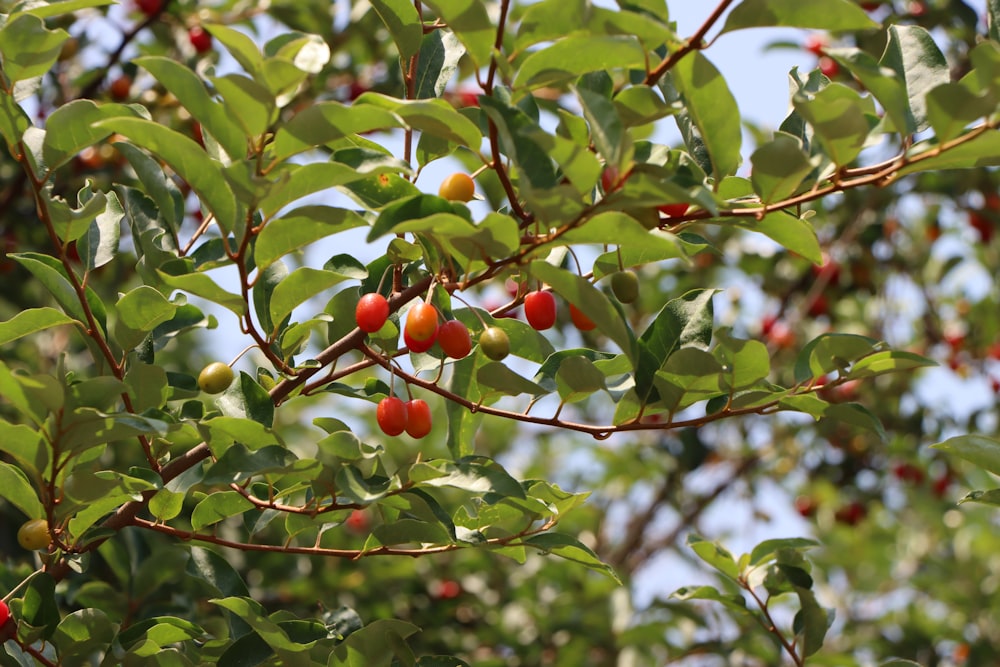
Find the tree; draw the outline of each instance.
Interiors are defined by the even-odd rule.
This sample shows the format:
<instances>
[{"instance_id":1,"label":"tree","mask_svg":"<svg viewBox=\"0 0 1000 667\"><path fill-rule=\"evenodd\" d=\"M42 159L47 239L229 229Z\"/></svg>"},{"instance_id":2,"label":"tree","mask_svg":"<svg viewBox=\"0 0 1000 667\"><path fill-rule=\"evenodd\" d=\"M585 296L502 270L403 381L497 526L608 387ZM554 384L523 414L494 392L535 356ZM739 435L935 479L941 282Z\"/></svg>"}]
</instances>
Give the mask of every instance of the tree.
<instances>
[{"instance_id":1,"label":"tree","mask_svg":"<svg viewBox=\"0 0 1000 667\"><path fill-rule=\"evenodd\" d=\"M983 618L996 584L989 507L954 509L956 500L1000 505L986 473L1000 473L995 427L998 375L997 196L1000 6L983 19L966 2L719 1L692 36L677 35L664 0L620 0L614 9L578 1L371 0L370 4L293 0L253 3L175 0L2 2L0 108L0 220L6 240L0 338L0 492L5 560L0 590L10 610L0 660L6 664L564 665L691 664L979 664L993 656L996 628ZM783 27L817 55L815 71L791 71L791 111L772 128L748 127L754 146L745 149L739 105L710 58L717 35L763 26ZM666 563L699 569L673 595L647 588ZM738 556L725 546L748 520L773 534ZM969 411L934 403L941 384L960 397L991 394ZM470 176L451 179L437 192L426 182L446 164ZM681 131L678 146L656 138L669 123Z\"/></svg>"}]
</instances>

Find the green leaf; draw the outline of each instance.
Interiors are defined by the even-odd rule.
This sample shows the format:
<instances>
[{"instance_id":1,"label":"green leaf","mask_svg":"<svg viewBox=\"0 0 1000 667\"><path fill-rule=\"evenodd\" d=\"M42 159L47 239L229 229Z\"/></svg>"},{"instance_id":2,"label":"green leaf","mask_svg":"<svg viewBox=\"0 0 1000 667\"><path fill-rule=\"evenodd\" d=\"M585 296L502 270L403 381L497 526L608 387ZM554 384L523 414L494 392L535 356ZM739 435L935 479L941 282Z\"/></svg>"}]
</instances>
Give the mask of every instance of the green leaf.
<instances>
[{"instance_id":1,"label":"green leaf","mask_svg":"<svg viewBox=\"0 0 1000 667\"><path fill-rule=\"evenodd\" d=\"M41 4L31 3L25 3L17 5L17 13L31 14L40 18L48 18L66 15L84 9L108 6L114 3L114 0L50 0L50 2Z\"/></svg>"},{"instance_id":2,"label":"green leaf","mask_svg":"<svg viewBox=\"0 0 1000 667\"><path fill-rule=\"evenodd\" d=\"M0 323L0 346L20 338L56 326L67 324L82 324L76 320L53 308L42 307L23 310L9 320Z\"/></svg>"},{"instance_id":3,"label":"green leaf","mask_svg":"<svg viewBox=\"0 0 1000 667\"><path fill-rule=\"evenodd\" d=\"M41 518L45 515L43 507L34 488L23 471L12 464L0 461L0 495L29 518Z\"/></svg>"},{"instance_id":4,"label":"green leaf","mask_svg":"<svg viewBox=\"0 0 1000 667\"><path fill-rule=\"evenodd\" d=\"M814 169L799 139L783 132L776 132L772 140L758 147L751 156L752 169L751 176L754 188L763 203L770 203L784 199L793 194L799 189L807 175Z\"/></svg>"},{"instance_id":5,"label":"green leaf","mask_svg":"<svg viewBox=\"0 0 1000 667\"><path fill-rule=\"evenodd\" d=\"M328 662L329 667L370 667L388 665L393 658L392 643L389 637L397 637L406 638L420 631L419 627L403 621L392 619L378 619L351 633L336 647Z\"/></svg>"},{"instance_id":6,"label":"green leaf","mask_svg":"<svg viewBox=\"0 0 1000 667\"><path fill-rule=\"evenodd\" d=\"M563 360L559 367L555 378L559 395L563 402L574 402L586 399L598 391L607 391L605 375L594 366L593 362L583 356L572 356Z\"/></svg>"},{"instance_id":7,"label":"green leaf","mask_svg":"<svg viewBox=\"0 0 1000 667\"><path fill-rule=\"evenodd\" d=\"M15 97L0 90L0 132L6 141L9 153L16 156L21 152L19 143L27 130L33 127L33 123L21 106L17 104Z\"/></svg>"},{"instance_id":8,"label":"green leaf","mask_svg":"<svg viewBox=\"0 0 1000 667\"><path fill-rule=\"evenodd\" d=\"M134 107L118 104L104 104L99 106L91 100L74 100L55 109L46 121L46 131L43 143L43 154L45 162L50 170L54 170L71 159L86 147L98 143L112 134L113 130L107 127L94 126L98 121L119 118L140 118L139 111Z\"/></svg>"},{"instance_id":9,"label":"green leaf","mask_svg":"<svg viewBox=\"0 0 1000 667\"><path fill-rule=\"evenodd\" d=\"M438 461L415 463L408 472L409 480L418 486L431 487L451 487L480 494L493 493L503 497L524 499L526 496L519 482L513 478L497 463L484 457L469 457L456 461Z\"/></svg>"},{"instance_id":10,"label":"green leaf","mask_svg":"<svg viewBox=\"0 0 1000 667\"><path fill-rule=\"evenodd\" d=\"M273 426L274 412L274 405L267 391L249 375L245 372L241 372L237 382L233 383L221 397L216 401L225 416L244 418L255 421L269 428Z\"/></svg>"},{"instance_id":11,"label":"green leaf","mask_svg":"<svg viewBox=\"0 0 1000 667\"><path fill-rule=\"evenodd\" d=\"M672 71L672 81L685 101L686 110L698 133L711 162L711 170L718 184L726 176L734 175L739 164L742 135L740 123L741 116L735 99L725 79L710 61L698 50L680 60Z\"/></svg>"},{"instance_id":12,"label":"green leaf","mask_svg":"<svg viewBox=\"0 0 1000 667\"><path fill-rule=\"evenodd\" d=\"M445 30L434 30L424 36L419 46L418 67L416 75L416 99L423 99L441 97L458 68L459 62L466 51L465 47L453 32ZM404 0L397 0L408 5L412 10L412 3L408 3Z\"/></svg>"},{"instance_id":13,"label":"green leaf","mask_svg":"<svg viewBox=\"0 0 1000 667\"><path fill-rule=\"evenodd\" d=\"M729 15L723 28L722 33L740 29L760 27L790 27L818 29L833 32L870 30L878 28L879 24L873 20L856 3L849 0L825 0L821 5L795 0L743 0Z\"/></svg>"},{"instance_id":14,"label":"green leaf","mask_svg":"<svg viewBox=\"0 0 1000 667\"><path fill-rule=\"evenodd\" d=\"M195 531L199 531L206 526L212 525L232 516L244 513L250 510L254 507L252 503L236 491L217 491L210 494L195 506L191 518L191 528ZM236 448L227 449L227 455Z\"/></svg>"},{"instance_id":15,"label":"green leaf","mask_svg":"<svg viewBox=\"0 0 1000 667\"><path fill-rule=\"evenodd\" d=\"M243 316L246 311L246 303L241 295L226 291L210 277L204 273L186 273L179 275L173 275L161 271L157 271L160 280L169 287L187 292L213 302L233 312L238 316Z\"/></svg>"},{"instance_id":16,"label":"green leaf","mask_svg":"<svg viewBox=\"0 0 1000 667\"><path fill-rule=\"evenodd\" d=\"M423 3L437 14L458 37L465 46L472 61L477 68L488 66L492 56L494 42L496 38L496 28L484 4L478 0L427 0Z\"/></svg>"},{"instance_id":17,"label":"green leaf","mask_svg":"<svg viewBox=\"0 0 1000 667\"><path fill-rule=\"evenodd\" d=\"M271 159L276 162L283 161L294 155L358 133L368 132L372 130L401 127L401 122L394 113L374 107L350 106L331 101L312 104L277 129L272 147L273 152Z\"/></svg>"},{"instance_id":18,"label":"green leaf","mask_svg":"<svg viewBox=\"0 0 1000 667\"><path fill-rule=\"evenodd\" d=\"M694 347L705 351L710 344L714 318L712 299L717 290L700 289L691 291L678 298L670 300L661 310L643 333L638 342L638 357L635 363L635 374L636 392L642 404L655 401L657 397L654 385L656 372L660 370L675 351L684 347Z\"/></svg>"},{"instance_id":19,"label":"green leaf","mask_svg":"<svg viewBox=\"0 0 1000 667\"><path fill-rule=\"evenodd\" d=\"M143 285L123 295L116 304L116 311L123 322L133 330L145 332L151 331L161 324L171 319L177 311L177 305L170 302L158 291L151 287Z\"/></svg>"},{"instance_id":20,"label":"green leaf","mask_svg":"<svg viewBox=\"0 0 1000 667\"><path fill-rule=\"evenodd\" d=\"M734 581L739 581L739 572L736 562L731 553L719 544L707 541L698 535L692 533L687 536L686 544L705 562L721 573Z\"/></svg>"},{"instance_id":21,"label":"green leaf","mask_svg":"<svg viewBox=\"0 0 1000 667\"><path fill-rule=\"evenodd\" d=\"M496 123L503 153L515 162L524 180L523 186L528 186L535 189L546 189L555 187L558 182L557 174L547 150L533 138L541 129L540 125L529 117L523 110L496 96L490 96L481 98L481 109Z\"/></svg>"},{"instance_id":22,"label":"green leaf","mask_svg":"<svg viewBox=\"0 0 1000 667\"><path fill-rule=\"evenodd\" d=\"M724 388L732 392L748 388L767 378L770 373L770 356L765 345L761 341L735 339L724 333L719 333L718 338L718 344L712 354L720 361L723 373L721 377Z\"/></svg>"},{"instance_id":23,"label":"green leaf","mask_svg":"<svg viewBox=\"0 0 1000 667\"><path fill-rule=\"evenodd\" d=\"M825 636L833 621L833 610L829 612L819 605L812 590L795 586L795 590L800 602L800 609L793 622L793 627L797 634L802 635L802 654L804 658L815 654L822 648Z\"/></svg>"},{"instance_id":24,"label":"green leaf","mask_svg":"<svg viewBox=\"0 0 1000 667\"><path fill-rule=\"evenodd\" d=\"M2 58L4 75L12 84L43 75L49 71L57 60L64 43L70 36L64 29L49 30L41 17L25 13L16 15L0 29L0 54Z\"/></svg>"},{"instance_id":25,"label":"green leaf","mask_svg":"<svg viewBox=\"0 0 1000 667\"><path fill-rule=\"evenodd\" d=\"M700 586L696 587L683 587L672 593L670 597L684 601L689 600L710 600L719 602L723 604L729 609L738 613L743 614L749 613L745 600L741 595L735 594L725 594L711 586Z\"/></svg>"},{"instance_id":26,"label":"green leaf","mask_svg":"<svg viewBox=\"0 0 1000 667\"><path fill-rule=\"evenodd\" d=\"M524 544L540 550L583 565L591 569L604 573L620 586L622 582L612 568L608 565L602 562L594 552L572 536L561 533L542 533L525 539Z\"/></svg>"},{"instance_id":27,"label":"green leaf","mask_svg":"<svg viewBox=\"0 0 1000 667\"><path fill-rule=\"evenodd\" d=\"M230 563L222 556L208 549L196 546L190 548L190 557L186 570L187 574L195 577L209 587L209 591L216 592L220 595L233 596L249 596L249 592L245 583Z\"/></svg>"},{"instance_id":28,"label":"green leaf","mask_svg":"<svg viewBox=\"0 0 1000 667\"><path fill-rule=\"evenodd\" d=\"M916 130L916 124L910 108L904 83L893 70L879 63L873 56L862 50L853 48L830 48L826 53L851 72L883 107L895 131L905 135L913 134Z\"/></svg>"},{"instance_id":29,"label":"green leaf","mask_svg":"<svg viewBox=\"0 0 1000 667\"><path fill-rule=\"evenodd\" d=\"M800 352L795 365L795 378L797 382L805 382L813 378L820 377L834 371L846 371L852 363L876 351L880 343L875 339L853 334L830 333L822 334L808 343Z\"/></svg>"},{"instance_id":30,"label":"green leaf","mask_svg":"<svg viewBox=\"0 0 1000 667\"><path fill-rule=\"evenodd\" d=\"M277 121L278 107L273 95L262 83L241 74L234 73L219 77L212 77L211 82L221 96L230 115L239 125L244 135L253 138L261 136Z\"/></svg>"},{"instance_id":31,"label":"green leaf","mask_svg":"<svg viewBox=\"0 0 1000 667\"><path fill-rule=\"evenodd\" d=\"M221 165L210 158L194 140L153 121L135 118L118 118L96 122L97 126L119 133L159 156L191 186L224 229L232 230L240 219L234 195L222 173Z\"/></svg>"},{"instance_id":32,"label":"green leaf","mask_svg":"<svg viewBox=\"0 0 1000 667\"><path fill-rule=\"evenodd\" d=\"M884 350L866 356L854 363L847 374L847 379L855 379L874 376L892 372L905 371L923 367L935 366L937 363L925 357L909 352L894 350Z\"/></svg>"},{"instance_id":33,"label":"green leaf","mask_svg":"<svg viewBox=\"0 0 1000 667\"><path fill-rule=\"evenodd\" d=\"M58 604L55 593L55 580L48 572L40 571L32 575L27 582L27 587L24 593L19 621L26 623L35 628L42 628L41 637L48 640L54 633L61 619Z\"/></svg>"},{"instance_id":34,"label":"green leaf","mask_svg":"<svg viewBox=\"0 0 1000 667\"><path fill-rule=\"evenodd\" d=\"M106 649L111 643L115 636L115 627L103 610L92 608L87 608L72 612L64 617L59 623L52 637L52 641L58 652L61 662L72 656L86 656Z\"/></svg>"},{"instance_id":35,"label":"green leaf","mask_svg":"<svg viewBox=\"0 0 1000 667\"><path fill-rule=\"evenodd\" d=\"M870 132L878 122L873 100L869 97L863 97L854 89L839 83L832 83L810 97L800 93L793 96L793 107L813 128L820 143L833 163L841 167L850 164L862 150Z\"/></svg>"},{"instance_id":36,"label":"green leaf","mask_svg":"<svg viewBox=\"0 0 1000 667\"><path fill-rule=\"evenodd\" d=\"M176 60L158 56L146 56L134 59L136 64L150 72L166 89L172 93L200 124L204 132L209 133L222 147L232 160L240 160L246 156L248 148L248 139L235 123L224 107L213 100L203 81L190 69Z\"/></svg>"},{"instance_id":37,"label":"green leaf","mask_svg":"<svg viewBox=\"0 0 1000 667\"><path fill-rule=\"evenodd\" d=\"M82 322L87 321L86 314L78 299L77 295L65 272L65 267L56 258L46 255L34 253L20 253L7 256L14 259L30 272L53 296L62 309L69 315ZM85 294L91 312L102 329L106 329L106 312L100 298L91 288L87 286Z\"/></svg>"},{"instance_id":38,"label":"green leaf","mask_svg":"<svg viewBox=\"0 0 1000 667\"><path fill-rule=\"evenodd\" d=\"M994 474L1000 475L1000 440L982 435L976 434L970 434L953 437L931 446L934 448L966 460Z\"/></svg>"},{"instance_id":39,"label":"green leaf","mask_svg":"<svg viewBox=\"0 0 1000 667\"><path fill-rule=\"evenodd\" d=\"M754 232L763 234L785 248L802 256L816 264L820 264L822 260L822 251L814 228L810 223L786 211L782 210L765 215L762 220L746 219L741 219L734 221L727 220L725 224L730 224Z\"/></svg>"},{"instance_id":40,"label":"green leaf","mask_svg":"<svg viewBox=\"0 0 1000 667\"><path fill-rule=\"evenodd\" d=\"M634 37L619 35L572 35L529 55L522 63L515 77L514 86L532 88L563 84L573 80L586 73L626 68L643 68L646 63L646 52Z\"/></svg>"},{"instance_id":41,"label":"green leaf","mask_svg":"<svg viewBox=\"0 0 1000 667\"><path fill-rule=\"evenodd\" d=\"M994 111L996 105L992 95L977 95L964 84L956 82L949 82L931 89L926 96L926 113L927 119L938 141L945 142L960 136L973 121L986 117Z\"/></svg>"},{"instance_id":42,"label":"green leaf","mask_svg":"<svg viewBox=\"0 0 1000 667\"><path fill-rule=\"evenodd\" d=\"M368 92L362 95L355 101L355 105L368 106L391 111L400 117L410 128L477 150L482 142L482 134L476 124L461 114L445 101L440 99L428 100L400 100L381 94Z\"/></svg>"},{"instance_id":43,"label":"green leaf","mask_svg":"<svg viewBox=\"0 0 1000 667\"><path fill-rule=\"evenodd\" d=\"M420 50L421 41L424 37L419 14L412 3L407 0L372 0L372 6L383 22L391 35L399 53L399 57L404 61L408 60ZM436 34L442 31L431 31Z\"/></svg>"},{"instance_id":44,"label":"green leaf","mask_svg":"<svg viewBox=\"0 0 1000 667\"><path fill-rule=\"evenodd\" d=\"M919 131L928 128L927 105L926 96L932 89L949 82L950 74L946 59L927 30L920 25L891 25L888 32L888 42L879 63L894 71L898 79L904 83L916 129Z\"/></svg>"},{"instance_id":45,"label":"green leaf","mask_svg":"<svg viewBox=\"0 0 1000 667\"><path fill-rule=\"evenodd\" d=\"M261 75L264 62L260 49L248 35L232 28L217 24L207 24L202 26L224 46L243 68L256 79Z\"/></svg>"},{"instance_id":46,"label":"green leaf","mask_svg":"<svg viewBox=\"0 0 1000 667\"><path fill-rule=\"evenodd\" d=\"M351 277L332 271L319 270L308 267L300 267L287 276L281 281L275 287L268 304L271 322L276 325L290 315L294 309L308 300Z\"/></svg>"},{"instance_id":47,"label":"green leaf","mask_svg":"<svg viewBox=\"0 0 1000 667\"><path fill-rule=\"evenodd\" d=\"M804 538L778 538L763 541L754 547L750 555L749 565L754 566L758 566L763 562L772 558L778 551L787 550L792 550L799 551L814 548L820 546L820 543L815 540Z\"/></svg>"},{"instance_id":48,"label":"green leaf","mask_svg":"<svg viewBox=\"0 0 1000 667\"><path fill-rule=\"evenodd\" d=\"M971 502L995 506L1000 506L1000 489L993 489L989 490L975 490L968 493L962 498L956 502L960 505Z\"/></svg>"},{"instance_id":49,"label":"green leaf","mask_svg":"<svg viewBox=\"0 0 1000 667\"><path fill-rule=\"evenodd\" d=\"M614 103L603 95L583 87L577 87L574 91L581 104L584 116L589 124L592 140L597 151L604 159L606 164L619 166L622 162L622 151L625 146L625 130Z\"/></svg>"},{"instance_id":50,"label":"green leaf","mask_svg":"<svg viewBox=\"0 0 1000 667\"><path fill-rule=\"evenodd\" d=\"M547 393L543 388L516 373L502 363L490 361L478 369L476 376L477 382L482 386L512 396L527 394L534 396L539 396Z\"/></svg>"}]
</instances>

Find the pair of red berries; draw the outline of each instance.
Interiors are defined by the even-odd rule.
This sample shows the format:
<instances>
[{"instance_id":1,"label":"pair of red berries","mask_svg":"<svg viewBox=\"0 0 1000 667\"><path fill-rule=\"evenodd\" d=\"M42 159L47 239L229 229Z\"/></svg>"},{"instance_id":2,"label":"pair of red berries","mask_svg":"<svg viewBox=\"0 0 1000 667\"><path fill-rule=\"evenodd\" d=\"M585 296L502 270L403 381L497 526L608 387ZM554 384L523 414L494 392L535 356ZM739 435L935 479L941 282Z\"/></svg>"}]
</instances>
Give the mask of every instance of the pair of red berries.
<instances>
[{"instance_id":1,"label":"pair of red berries","mask_svg":"<svg viewBox=\"0 0 1000 667\"><path fill-rule=\"evenodd\" d=\"M394 396L389 396L378 402L376 417L379 427L386 435L397 436L405 432L412 437L418 439L425 437L430 432L432 425L432 420L429 406L423 399L412 399L406 402Z\"/></svg>"},{"instance_id":2,"label":"pair of red berries","mask_svg":"<svg viewBox=\"0 0 1000 667\"><path fill-rule=\"evenodd\" d=\"M555 297L551 292L539 290L527 294L524 299L524 308L525 316L530 326L539 331L549 329L555 324L557 307ZM575 305L570 304L569 309L571 320L580 331L589 331L595 328L596 324Z\"/></svg>"}]
</instances>

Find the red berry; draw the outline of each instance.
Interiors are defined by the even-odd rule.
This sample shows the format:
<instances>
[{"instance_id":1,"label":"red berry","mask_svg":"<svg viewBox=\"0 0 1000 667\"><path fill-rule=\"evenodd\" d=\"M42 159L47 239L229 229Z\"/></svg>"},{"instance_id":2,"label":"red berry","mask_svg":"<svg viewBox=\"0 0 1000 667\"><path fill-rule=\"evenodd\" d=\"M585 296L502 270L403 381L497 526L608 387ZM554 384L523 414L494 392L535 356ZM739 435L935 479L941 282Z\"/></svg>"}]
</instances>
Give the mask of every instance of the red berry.
<instances>
[{"instance_id":1,"label":"red berry","mask_svg":"<svg viewBox=\"0 0 1000 667\"><path fill-rule=\"evenodd\" d=\"M394 396L390 396L381 400L378 405L376 417L380 428L386 435L395 436L401 434L406 429L407 419L407 411L406 404L400 399Z\"/></svg>"},{"instance_id":2,"label":"red berry","mask_svg":"<svg viewBox=\"0 0 1000 667\"><path fill-rule=\"evenodd\" d=\"M449 357L455 359L459 359L463 358L469 354L472 348L471 336L467 327L461 322L457 320L448 320L438 328L438 339L439 345L444 353Z\"/></svg>"},{"instance_id":3,"label":"red berry","mask_svg":"<svg viewBox=\"0 0 1000 667\"><path fill-rule=\"evenodd\" d=\"M951 473L947 471L932 482L932 491L936 497L940 499L944 496L951 484L952 480Z\"/></svg>"},{"instance_id":4,"label":"red berry","mask_svg":"<svg viewBox=\"0 0 1000 667\"><path fill-rule=\"evenodd\" d=\"M344 523L344 524L350 532L360 535L368 534L370 522L366 511L361 509L354 509Z\"/></svg>"},{"instance_id":5,"label":"red berry","mask_svg":"<svg viewBox=\"0 0 1000 667\"><path fill-rule=\"evenodd\" d=\"M927 10L927 6L924 2L915 0L910 2L908 6L908 10L911 15L915 17L919 17L924 15Z\"/></svg>"},{"instance_id":6,"label":"red berry","mask_svg":"<svg viewBox=\"0 0 1000 667\"><path fill-rule=\"evenodd\" d=\"M135 0L135 4L139 10L147 16L151 16L161 11L163 4L163 0Z\"/></svg>"},{"instance_id":7,"label":"red berry","mask_svg":"<svg viewBox=\"0 0 1000 667\"><path fill-rule=\"evenodd\" d=\"M538 290L527 294L524 299L524 310L527 321L534 329L539 331L551 328L555 324L557 307L555 298L551 292Z\"/></svg>"},{"instance_id":8,"label":"red berry","mask_svg":"<svg viewBox=\"0 0 1000 667\"><path fill-rule=\"evenodd\" d=\"M200 26L195 26L189 29L188 36L191 44L197 53L202 54L206 53L212 49L212 36Z\"/></svg>"},{"instance_id":9,"label":"red berry","mask_svg":"<svg viewBox=\"0 0 1000 667\"><path fill-rule=\"evenodd\" d=\"M605 193L609 193L620 187L622 179L621 179L619 170L616 166L610 165L605 167L601 175L601 182L602 188Z\"/></svg>"},{"instance_id":10,"label":"red berry","mask_svg":"<svg viewBox=\"0 0 1000 667\"><path fill-rule=\"evenodd\" d=\"M680 217L687 213L690 207L689 203L682 202L674 203L660 205L656 208L660 213L667 217Z\"/></svg>"},{"instance_id":11,"label":"red berry","mask_svg":"<svg viewBox=\"0 0 1000 667\"><path fill-rule=\"evenodd\" d=\"M812 34L807 37L803 46L808 51L818 56L822 56L826 46L826 41L820 34Z\"/></svg>"},{"instance_id":12,"label":"red berry","mask_svg":"<svg viewBox=\"0 0 1000 667\"><path fill-rule=\"evenodd\" d=\"M0 600L0 627L4 626L10 618L10 613L8 605L2 600Z\"/></svg>"},{"instance_id":13,"label":"red berry","mask_svg":"<svg viewBox=\"0 0 1000 667\"><path fill-rule=\"evenodd\" d=\"M830 57L824 56L819 59L818 66L822 74L828 78L831 79L835 78L839 72L839 64Z\"/></svg>"},{"instance_id":14,"label":"red berry","mask_svg":"<svg viewBox=\"0 0 1000 667\"><path fill-rule=\"evenodd\" d=\"M901 481L915 484L919 484L923 482L924 476L923 470L914 464L907 462L901 462L894 465L892 471L895 477Z\"/></svg>"},{"instance_id":15,"label":"red berry","mask_svg":"<svg viewBox=\"0 0 1000 667\"><path fill-rule=\"evenodd\" d=\"M597 326L590 318L572 304L570 304L570 315L573 323L580 331L588 331L593 329Z\"/></svg>"},{"instance_id":16,"label":"red berry","mask_svg":"<svg viewBox=\"0 0 1000 667\"><path fill-rule=\"evenodd\" d=\"M867 515L867 510L863 504L857 501L854 501L839 508L835 513L835 520L846 525L855 526Z\"/></svg>"},{"instance_id":17,"label":"red berry","mask_svg":"<svg viewBox=\"0 0 1000 667\"><path fill-rule=\"evenodd\" d=\"M989 243L992 239L995 233L995 227L991 219L979 211L969 211L969 224L978 232L980 239L983 243Z\"/></svg>"},{"instance_id":18,"label":"red berry","mask_svg":"<svg viewBox=\"0 0 1000 667\"><path fill-rule=\"evenodd\" d=\"M461 586L458 582L451 580L445 580L438 583L431 594L438 599L444 600L455 599L461 594L462 590Z\"/></svg>"},{"instance_id":19,"label":"red berry","mask_svg":"<svg viewBox=\"0 0 1000 667\"><path fill-rule=\"evenodd\" d=\"M881 2L862 2L861 7L866 11L871 12L877 10L881 6Z\"/></svg>"},{"instance_id":20,"label":"red berry","mask_svg":"<svg viewBox=\"0 0 1000 667\"><path fill-rule=\"evenodd\" d=\"M420 353L425 352L431 348L434 344L436 339L436 335L424 341L418 341L411 338L408 331L404 330L403 337L405 345L411 353Z\"/></svg>"},{"instance_id":21,"label":"red berry","mask_svg":"<svg viewBox=\"0 0 1000 667\"><path fill-rule=\"evenodd\" d=\"M356 310L356 321L359 328L366 333L372 333L377 331L382 328L389 316L389 306L385 297L378 293L370 293L362 296L357 305Z\"/></svg>"},{"instance_id":22,"label":"red berry","mask_svg":"<svg viewBox=\"0 0 1000 667\"><path fill-rule=\"evenodd\" d=\"M125 75L122 75L112 81L109 87L109 92L112 98L117 101L123 101L129 99L132 83L131 78Z\"/></svg>"},{"instance_id":23,"label":"red berry","mask_svg":"<svg viewBox=\"0 0 1000 667\"><path fill-rule=\"evenodd\" d=\"M419 303L410 308L407 316L404 333L408 335L411 340L418 342L433 341L436 335L438 327L438 314L434 306L428 303Z\"/></svg>"},{"instance_id":24,"label":"red berry","mask_svg":"<svg viewBox=\"0 0 1000 667\"><path fill-rule=\"evenodd\" d=\"M815 499L809 496L800 495L795 498L794 503L796 511L803 517L806 518L812 517L815 513L817 508L817 503Z\"/></svg>"},{"instance_id":25,"label":"red berry","mask_svg":"<svg viewBox=\"0 0 1000 667\"><path fill-rule=\"evenodd\" d=\"M407 415L405 429L408 435L416 439L424 438L430 431L432 424L431 412L427 403L421 399L412 399L406 405L406 409Z\"/></svg>"}]
</instances>

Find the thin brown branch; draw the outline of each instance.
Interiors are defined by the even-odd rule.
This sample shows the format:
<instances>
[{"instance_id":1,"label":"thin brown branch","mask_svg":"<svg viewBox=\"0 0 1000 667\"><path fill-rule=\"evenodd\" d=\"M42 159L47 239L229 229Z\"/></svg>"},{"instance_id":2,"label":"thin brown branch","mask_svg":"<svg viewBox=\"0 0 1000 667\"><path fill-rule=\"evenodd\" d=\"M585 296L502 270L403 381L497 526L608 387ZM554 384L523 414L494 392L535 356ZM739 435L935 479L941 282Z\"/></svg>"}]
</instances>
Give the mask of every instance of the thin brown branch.
<instances>
[{"instance_id":1,"label":"thin brown branch","mask_svg":"<svg viewBox=\"0 0 1000 667\"><path fill-rule=\"evenodd\" d=\"M685 56L693 51L702 49L705 37L714 24L719 20L734 0L723 0L695 33L685 43L681 48L667 56L655 69L648 73L644 83L651 87L681 60Z\"/></svg>"}]
</instances>

